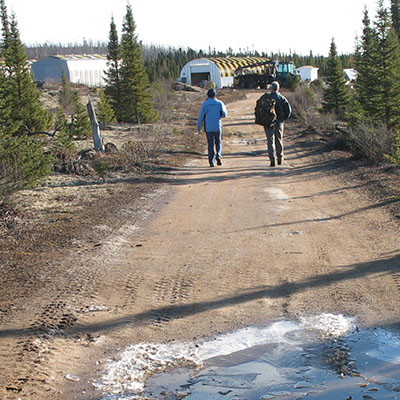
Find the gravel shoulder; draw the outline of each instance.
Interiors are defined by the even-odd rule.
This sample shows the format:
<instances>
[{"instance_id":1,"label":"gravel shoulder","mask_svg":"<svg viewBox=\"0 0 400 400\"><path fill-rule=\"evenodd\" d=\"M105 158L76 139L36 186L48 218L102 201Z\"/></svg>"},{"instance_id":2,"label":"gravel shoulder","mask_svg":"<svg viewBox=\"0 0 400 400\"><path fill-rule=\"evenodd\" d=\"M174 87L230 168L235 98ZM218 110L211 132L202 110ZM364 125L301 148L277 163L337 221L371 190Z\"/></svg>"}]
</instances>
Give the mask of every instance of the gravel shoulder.
<instances>
[{"instance_id":1,"label":"gravel shoulder","mask_svg":"<svg viewBox=\"0 0 400 400\"><path fill-rule=\"evenodd\" d=\"M0 397L6 399L98 399L101 395L90 382L101 377L104 363L130 344L144 342L164 342L199 339L237 328L284 318L298 318L303 315L331 313L355 316L363 326L397 326L400 302L399 175L390 175L390 186L382 185L391 171L383 169L377 175L367 174L369 168L351 159L347 154L328 150L324 137L305 133L295 121L287 122L285 136L286 149L283 165L269 168L263 130L253 124L254 104L260 93L249 92L246 99L228 103L229 118L225 121L223 167L208 168L203 135L193 135L195 111L202 98L196 93L192 113L182 119L182 132L190 136L190 141L169 155L174 162L143 174L109 182L105 185L84 183L73 192L60 190L59 196L75 196L70 208L52 208L53 213L26 212L27 224L16 222L5 228L2 249L0 354L2 365L0 372ZM19 229L19 235L38 238L22 248L15 233ZM38 188L34 193L40 205L40 193L46 190ZM83 191L90 200L77 202ZM391 186L388 192L378 188Z\"/></svg>"}]
</instances>

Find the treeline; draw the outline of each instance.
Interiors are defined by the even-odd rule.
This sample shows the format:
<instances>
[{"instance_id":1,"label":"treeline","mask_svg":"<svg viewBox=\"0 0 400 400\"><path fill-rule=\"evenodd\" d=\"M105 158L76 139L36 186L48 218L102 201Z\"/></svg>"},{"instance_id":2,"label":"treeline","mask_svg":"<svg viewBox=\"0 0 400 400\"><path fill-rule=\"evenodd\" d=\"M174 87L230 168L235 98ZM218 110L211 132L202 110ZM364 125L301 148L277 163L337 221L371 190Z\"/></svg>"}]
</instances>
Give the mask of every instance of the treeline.
<instances>
[{"instance_id":1,"label":"treeline","mask_svg":"<svg viewBox=\"0 0 400 400\"><path fill-rule=\"evenodd\" d=\"M294 53L272 53L243 50L235 52L230 48L226 51L206 50L196 50L189 48L179 48L140 44L144 63L150 82L154 82L158 80L173 80L177 79L183 66L188 62L194 59L204 57L223 57L232 56L243 57L252 56L267 57L273 59L277 56L279 60L286 61L292 61L296 67L307 65L311 65L319 68L320 76L325 77L328 67L328 57L321 55L315 55L311 52L307 55L301 55ZM105 42L99 42L85 41L82 43L56 44L48 43L31 46L25 48L29 60L36 60L55 55L68 55L99 54L106 55L108 52L108 44ZM344 68L353 68L355 64L354 55L343 54L339 56Z\"/></svg>"}]
</instances>

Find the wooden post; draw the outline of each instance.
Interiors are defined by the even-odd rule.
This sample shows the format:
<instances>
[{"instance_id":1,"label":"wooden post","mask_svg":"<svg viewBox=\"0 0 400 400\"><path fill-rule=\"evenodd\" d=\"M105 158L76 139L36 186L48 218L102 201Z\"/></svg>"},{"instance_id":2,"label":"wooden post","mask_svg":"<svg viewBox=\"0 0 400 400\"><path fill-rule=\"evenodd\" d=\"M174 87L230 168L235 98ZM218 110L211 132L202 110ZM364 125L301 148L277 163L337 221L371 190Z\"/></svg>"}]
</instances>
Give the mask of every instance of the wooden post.
<instances>
[{"instance_id":1,"label":"wooden post","mask_svg":"<svg viewBox=\"0 0 400 400\"><path fill-rule=\"evenodd\" d=\"M105 151L105 148L103 144L100 129L94 109L89 96L88 97L88 101L87 108L91 123L92 127L93 134L94 148L97 151Z\"/></svg>"}]
</instances>

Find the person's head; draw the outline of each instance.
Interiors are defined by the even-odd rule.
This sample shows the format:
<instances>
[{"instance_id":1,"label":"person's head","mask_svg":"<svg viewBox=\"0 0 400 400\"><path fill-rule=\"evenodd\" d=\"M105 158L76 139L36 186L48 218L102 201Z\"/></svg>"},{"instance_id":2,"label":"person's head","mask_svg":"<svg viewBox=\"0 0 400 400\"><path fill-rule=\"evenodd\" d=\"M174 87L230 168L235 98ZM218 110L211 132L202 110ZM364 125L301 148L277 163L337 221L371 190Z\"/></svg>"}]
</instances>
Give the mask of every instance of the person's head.
<instances>
[{"instance_id":1,"label":"person's head","mask_svg":"<svg viewBox=\"0 0 400 400\"><path fill-rule=\"evenodd\" d=\"M216 89L211 88L207 91L207 95L209 98L213 98L216 97L216 93L217 94L215 90Z\"/></svg>"},{"instance_id":2,"label":"person's head","mask_svg":"<svg viewBox=\"0 0 400 400\"><path fill-rule=\"evenodd\" d=\"M271 87L272 91L276 91L275 92L279 91L280 87L279 82L275 81L274 80L271 84Z\"/></svg>"}]
</instances>

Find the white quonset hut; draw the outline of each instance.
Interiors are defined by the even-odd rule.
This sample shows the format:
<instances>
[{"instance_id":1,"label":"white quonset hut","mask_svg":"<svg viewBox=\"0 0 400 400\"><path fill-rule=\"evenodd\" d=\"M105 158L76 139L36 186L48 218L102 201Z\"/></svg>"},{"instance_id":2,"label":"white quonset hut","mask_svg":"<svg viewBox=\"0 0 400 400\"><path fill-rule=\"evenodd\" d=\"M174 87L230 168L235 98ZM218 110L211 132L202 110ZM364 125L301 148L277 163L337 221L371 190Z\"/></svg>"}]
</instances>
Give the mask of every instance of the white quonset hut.
<instances>
[{"instance_id":1,"label":"white quonset hut","mask_svg":"<svg viewBox=\"0 0 400 400\"><path fill-rule=\"evenodd\" d=\"M234 82L234 74L236 69L240 67L258 64L269 60L268 58L260 57L213 57L211 58L202 58L193 60L185 64L181 71L178 81L194 86L198 86L203 81L208 81L213 82L216 88L232 87Z\"/></svg>"},{"instance_id":2,"label":"white quonset hut","mask_svg":"<svg viewBox=\"0 0 400 400\"><path fill-rule=\"evenodd\" d=\"M105 85L105 81L104 78L107 67L107 61L106 56L100 55L71 55L69 56L50 56L32 63L31 65L35 80L46 82L61 82L62 71L64 71L67 81L78 84L83 84L92 87L101 87Z\"/></svg>"}]
</instances>

